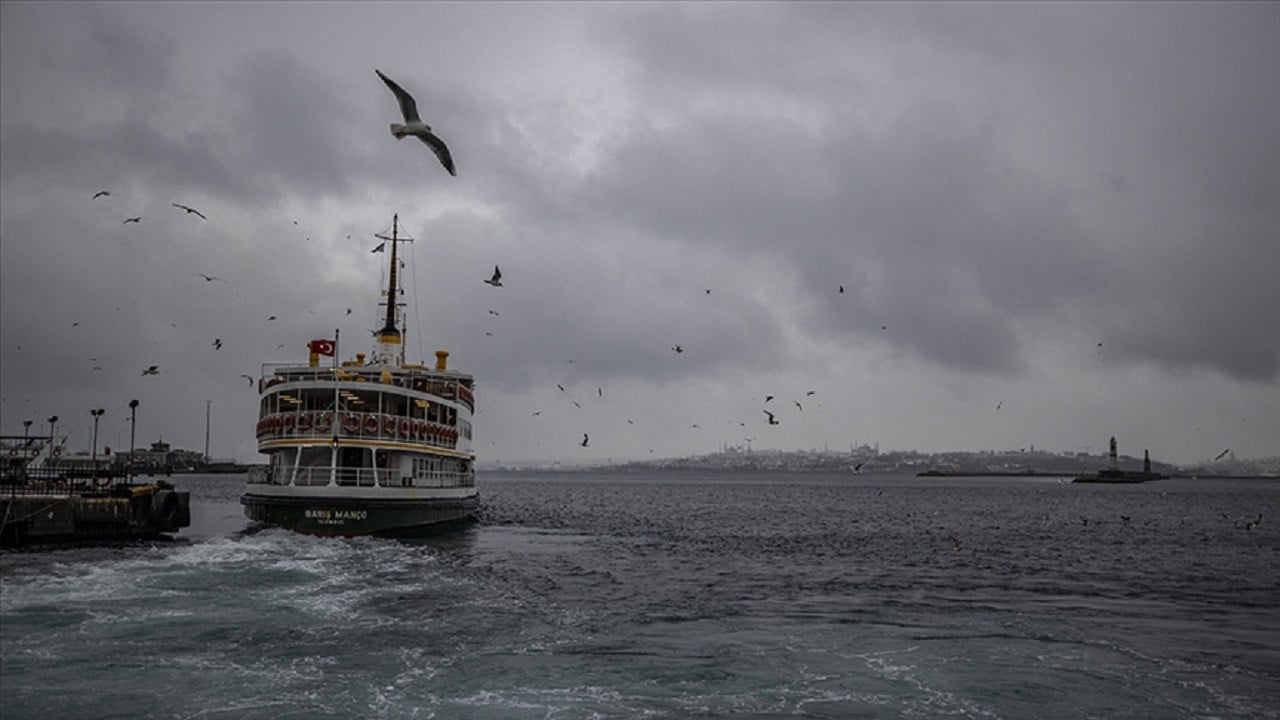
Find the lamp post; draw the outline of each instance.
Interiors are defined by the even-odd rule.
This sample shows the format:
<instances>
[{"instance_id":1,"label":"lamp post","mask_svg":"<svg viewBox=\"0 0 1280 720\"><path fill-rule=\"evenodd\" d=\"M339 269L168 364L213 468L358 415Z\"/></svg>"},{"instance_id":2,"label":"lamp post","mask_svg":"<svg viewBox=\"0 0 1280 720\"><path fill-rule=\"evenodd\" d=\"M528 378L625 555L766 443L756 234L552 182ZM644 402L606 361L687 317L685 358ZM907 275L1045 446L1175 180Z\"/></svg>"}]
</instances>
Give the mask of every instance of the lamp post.
<instances>
[{"instance_id":1,"label":"lamp post","mask_svg":"<svg viewBox=\"0 0 1280 720\"><path fill-rule=\"evenodd\" d=\"M54 448L56 423L59 417L55 415L50 417L47 420L50 426L49 445L49 459L52 460Z\"/></svg>"},{"instance_id":2,"label":"lamp post","mask_svg":"<svg viewBox=\"0 0 1280 720\"><path fill-rule=\"evenodd\" d=\"M33 422L33 421L29 419L23 421L24 431L24 446L29 447L30 443L29 433L29 429Z\"/></svg>"},{"instance_id":3,"label":"lamp post","mask_svg":"<svg viewBox=\"0 0 1280 720\"><path fill-rule=\"evenodd\" d=\"M91 461L95 478L96 476L98 467L96 462L98 427L100 417L104 414L105 410L101 408L90 410L90 413L93 418L94 425L92 442Z\"/></svg>"},{"instance_id":4,"label":"lamp post","mask_svg":"<svg viewBox=\"0 0 1280 720\"><path fill-rule=\"evenodd\" d=\"M134 399L129 402L131 431L130 429L130 448L128 469L129 481L132 484L134 472L135 450L136 409L139 404L138 399Z\"/></svg>"}]
</instances>

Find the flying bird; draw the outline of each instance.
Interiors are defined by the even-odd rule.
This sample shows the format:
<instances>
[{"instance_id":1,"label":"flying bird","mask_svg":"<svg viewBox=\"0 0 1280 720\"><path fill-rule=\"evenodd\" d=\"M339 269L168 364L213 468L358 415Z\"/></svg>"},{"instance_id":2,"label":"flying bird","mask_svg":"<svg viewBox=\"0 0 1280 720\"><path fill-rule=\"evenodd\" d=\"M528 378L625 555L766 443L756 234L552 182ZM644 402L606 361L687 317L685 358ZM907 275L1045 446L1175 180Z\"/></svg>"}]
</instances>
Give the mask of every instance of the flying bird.
<instances>
[{"instance_id":1,"label":"flying bird","mask_svg":"<svg viewBox=\"0 0 1280 720\"><path fill-rule=\"evenodd\" d=\"M684 350L682 346L677 344L671 348L674 352L678 354L684 352Z\"/></svg>"},{"instance_id":2,"label":"flying bird","mask_svg":"<svg viewBox=\"0 0 1280 720\"><path fill-rule=\"evenodd\" d=\"M200 277L206 280L206 282L210 282L217 281L226 283L226 281L220 277L207 275L202 273L191 273L192 276Z\"/></svg>"},{"instance_id":3,"label":"flying bird","mask_svg":"<svg viewBox=\"0 0 1280 720\"><path fill-rule=\"evenodd\" d=\"M1228 449L1227 449L1223 451L1214 458L1214 461L1220 460L1222 458L1227 455L1230 451L1229 447Z\"/></svg>"},{"instance_id":4,"label":"flying bird","mask_svg":"<svg viewBox=\"0 0 1280 720\"><path fill-rule=\"evenodd\" d=\"M251 387L254 382L253 377L247 374L241 374L240 377L246 379Z\"/></svg>"},{"instance_id":5,"label":"flying bird","mask_svg":"<svg viewBox=\"0 0 1280 720\"><path fill-rule=\"evenodd\" d=\"M196 209L188 206L176 203L170 203L173 207L181 209L185 211L189 214L193 214L204 220L208 218L202 213Z\"/></svg>"},{"instance_id":6,"label":"flying bird","mask_svg":"<svg viewBox=\"0 0 1280 720\"><path fill-rule=\"evenodd\" d=\"M541 411L536 411L532 413L532 416L539 416L542 414Z\"/></svg>"},{"instance_id":7,"label":"flying bird","mask_svg":"<svg viewBox=\"0 0 1280 720\"><path fill-rule=\"evenodd\" d=\"M774 414L764 409L764 413L767 417L767 423L771 425L776 425L780 423L775 419Z\"/></svg>"},{"instance_id":8,"label":"flying bird","mask_svg":"<svg viewBox=\"0 0 1280 720\"><path fill-rule=\"evenodd\" d=\"M887 324L883 324L881 327L881 330L886 330L887 328Z\"/></svg>"},{"instance_id":9,"label":"flying bird","mask_svg":"<svg viewBox=\"0 0 1280 720\"><path fill-rule=\"evenodd\" d=\"M566 391L565 390L564 386L560 384L557 383L556 385L558 389L562 392Z\"/></svg>"},{"instance_id":10,"label":"flying bird","mask_svg":"<svg viewBox=\"0 0 1280 720\"><path fill-rule=\"evenodd\" d=\"M491 315L496 317L500 316L498 312L491 309L489 309L488 312Z\"/></svg>"},{"instance_id":11,"label":"flying bird","mask_svg":"<svg viewBox=\"0 0 1280 720\"><path fill-rule=\"evenodd\" d=\"M1001 408L1003 404L1003 401L999 401L996 405L996 410L1002 409Z\"/></svg>"},{"instance_id":12,"label":"flying bird","mask_svg":"<svg viewBox=\"0 0 1280 720\"><path fill-rule=\"evenodd\" d=\"M495 265L493 276L490 279L484 280L485 283L495 287L502 287L501 277L502 277L499 267Z\"/></svg>"},{"instance_id":13,"label":"flying bird","mask_svg":"<svg viewBox=\"0 0 1280 720\"><path fill-rule=\"evenodd\" d=\"M775 396L773 395L766 395L764 402L766 403L772 400Z\"/></svg>"},{"instance_id":14,"label":"flying bird","mask_svg":"<svg viewBox=\"0 0 1280 720\"><path fill-rule=\"evenodd\" d=\"M106 196L110 196L110 192L103 190L98 192L94 194L92 199L96 199L100 197Z\"/></svg>"},{"instance_id":15,"label":"flying bird","mask_svg":"<svg viewBox=\"0 0 1280 720\"><path fill-rule=\"evenodd\" d=\"M487 331L483 334L485 334L485 336L492 337L494 333Z\"/></svg>"},{"instance_id":16,"label":"flying bird","mask_svg":"<svg viewBox=\"0 0 1280 720\"><path fill-rule=\"evenodd\" d=\"M584 433L583 438L581 442L581 447L587 447L589 444L589 439L588 434Z\"/></svg>"},{"instance_id":17,"label":"flying bird","mask_svg":"<svg viewBox=\"0 0 1280 720\"><path fill-rule=\"evenodd\" d=\"M793 402L797 407L801 412L804 409L799 401L794 401L793 399Z\"/></svg>"},{"instance_id":18,"label":"flying bird","mask_svg":"<svg viewBox=\"0 0 1280 720\"><path fill-rule=\"evenodd\" d=\"M274 315L270 315L267 319L267 321L272 321L278 318Z\"/></svg>"},{"instance_id":19,"label":"flying bird","mask_svg":"<svg viewBox=\"0 0 1280 720\"><path fill-rule=\"evenodd\" d=\"M141 216L135 216L137 217L126 218L122 224L139 223L142 218Z\"/></svg>"},{"instance_id":20,"label":"flying bird","mask_svg":"<svg viewBox=\"0 0 1280 720\"><path fill-rule=\"evenodd\" d=\"M405 124L392 123L390 127L391 133L398 140L410 135L417 137L431 149L451 176L456 176L454 164L449 150L443 141L420 119L414 98L396 83L375 68L376 73L392 91L398 102Z\"/></svg>"},{"instance_id":21,"label":"flying bird","mask_svg":"<svg viewBox=\"0 0 1280 720\"><path fill-rule=\"evenodd\" d=\"M575 405L575 407L581 408L581 405L575 400L570 402Z\"/></svg>"},{"instance_id":22,"label":"flying bird","mask_svg":"<svg viewBox=\"0 0 1280 720\"><path fill-rule=\"evenodd\" d=\"M814 395L817 392L813 390L810 390L806 392L806 397Z\"/></svg>"},{"instance_id":23,"label":"flying bird","mask_svg":"<svg viewBox=\"0 0 1280 720\"><path fill-rule=\"evenodd\" d=\"M838 289L838 293L842 294L846 291L843 285L839 285Z\"/></svg>"},{"instance_id":24,"label":"flying bird","mask_svg":"<svg viewBox=\"0 0 1280 720\"><path fill-rule=\"evenodd\" d=\"M351 308L347 308L346 311L346 315L348 315L348 316L352 313L352 309Z\"/></svg>"},{"instance_id":25,"label":"flying bird","mask_svg":"<svg viewBox=\"0 0 1280 720\"><path fill-rule=\"evenodd\" d=\"M380 243L371 250L371 254L379 253L384 252L386 242Z\"/></svg>"},{"instance_id":26,"label":"flying bird","mask_svg":"<svg viewBox=\"0 0 1280 720\"><path fill-rule=\"evenodd\" d=\"M215 349L220 350L222 346L222 342L220 338L215 338L212 344L215 348Z\"/></svg>"},{"instance_id":27,"label":"flying bird","mask_svg":"<svg viewBox=\"0 0 1280 720\"><path fill-rule=\"evenodd\" d=\"M159 375L159 370L157 365L151 365L146 369L142 371L142 376L153 375Z\"/></svg>"},{"instance_id":28,"label":"flying bird","mask_svg":"<svg viewBox=\"0 0 1280 720\"><path fill-rule=\"evenodd\" d=\"M597 388L599 398L600 396L601 398L603 394L601 386Z\"/></svg>"}]
</instances>

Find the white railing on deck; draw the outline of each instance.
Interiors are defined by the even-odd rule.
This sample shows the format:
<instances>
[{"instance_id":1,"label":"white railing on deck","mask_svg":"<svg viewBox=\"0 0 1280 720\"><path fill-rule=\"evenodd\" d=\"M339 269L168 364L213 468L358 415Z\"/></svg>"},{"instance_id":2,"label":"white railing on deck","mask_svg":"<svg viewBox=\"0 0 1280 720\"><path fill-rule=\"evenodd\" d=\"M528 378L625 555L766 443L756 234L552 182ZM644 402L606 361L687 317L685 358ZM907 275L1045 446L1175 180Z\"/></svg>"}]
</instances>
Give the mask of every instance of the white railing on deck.
<instances>
[{"instance_id":1,"label":"white railing on deck","mask_svg":"<svg viewBox=\"0 0 1280 720\"><path fill-rule=\"evenodd\" d=\"M457 448L459 436L458 428L438 422L403 418L386 414L359 412L302 411L277 413L262 417L257 424L256 435L259 441L282 439L331 439L335 437L359 440L393 441L446 448ZM401 419L408 420L408 424L402 423Z\"/></svg>"}]
</instances>

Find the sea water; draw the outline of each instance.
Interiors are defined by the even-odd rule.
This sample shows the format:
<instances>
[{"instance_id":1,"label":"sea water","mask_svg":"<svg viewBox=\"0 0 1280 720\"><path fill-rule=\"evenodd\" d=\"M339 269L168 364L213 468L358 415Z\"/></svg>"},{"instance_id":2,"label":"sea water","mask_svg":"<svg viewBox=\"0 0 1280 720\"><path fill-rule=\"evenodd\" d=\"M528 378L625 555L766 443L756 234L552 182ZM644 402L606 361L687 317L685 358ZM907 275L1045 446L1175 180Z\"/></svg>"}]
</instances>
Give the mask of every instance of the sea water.
<instances>
[{"instance_id":1,"label":"sea water","mask_svg":"<svg viewBox=\"0 0 1280 720\"><path fill-rule=\"evenodd\" d=\"M481 474L482 521L461 532L417 540L319 539L250 525L238 505L243 476L178 476L174 483L192 492L192 525L174 541L0 554L0 715L6 720L112 718L1280 718L1280 481L1173 480L1136 485L1074 485L1056 479L651 472L646 474Z\"/></svg>"}]
</instances>

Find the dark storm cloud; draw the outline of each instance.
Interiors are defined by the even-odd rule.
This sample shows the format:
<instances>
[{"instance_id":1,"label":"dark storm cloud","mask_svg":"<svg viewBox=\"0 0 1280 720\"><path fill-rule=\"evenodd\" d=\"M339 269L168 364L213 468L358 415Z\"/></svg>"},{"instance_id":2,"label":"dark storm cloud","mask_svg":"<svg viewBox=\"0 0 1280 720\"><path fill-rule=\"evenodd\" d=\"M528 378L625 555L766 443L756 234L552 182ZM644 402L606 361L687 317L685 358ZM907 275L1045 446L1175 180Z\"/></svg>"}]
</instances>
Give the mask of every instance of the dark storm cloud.
<instances>
[{"instance_id":1,"label":"dark storm cloud","mask_svg":"<svg viewBox=\"0 0 1280 720\"><path fill-rule=\"evenodd\" d=\"M772 249L805 271L820 295L867 262L894 281L886 287L864 288L845 282L863 303L853 307L827 296L814 328L875 328L874 317L908 316L895 340L927 359L960 369L1002 371L1015 367L1021 351L1013 329L1020 320L1048 331L1083 304L1097 334L1115 342L1117 330L1129 338L1115 350L1135 360L1212 368L1240 378L1268 381L1277 377L1275 320L1257 325L1262 310L1280 305L1273 277L1279 267L1275 206L1259 201L1280 188L1279 146L1268 138L1277 116L1276 54L1221 46L1231 38L1259 32L1249 25L1275 16L1271 10L1212 12L1103 11L1096 17L1061 10L918 8L871 17L860 8L781 11L771 6L738 15L738 33L712 32L725 15L719 8L668 8L629 25L618 37L663 106L639 113L636 132L616 148L589 204L670 237ZM890 127L871 129L859 120L859 103L880 103L855 65L813 61L836 35L837 26L882 46L907 45L906 74L921 73L936 57L914 45L922 37L965 58L953 68L938 64L938 83L951 86L898 100ZM1246 288L1201 299L1193 279L1218 264L1197 251L1176 252L1180 245L1217 245L1253 259L1239 267ZM775 107L713 109L747 77ZM1092 216L1115 192L1131 203L1117 219ZM1211 322L1235 342L1191 342ZM808 110L820 117L816 133L791 118ZM1029 137L1046 147L1050 165L1021 145ZM1036 108L999 95L1004 91L1043 102ZM766 26L783 39L774 45L760 42ZM1099 144L1081 145L1073 139L1087 133ZM671 114L678 103L704 109ZM1146 24L1154 18L1163 31L1157 38ZM1135 233L1118 244L1110 233ZM660 132L643 118L661 117Z\"/></svg>"}]
</instances>

